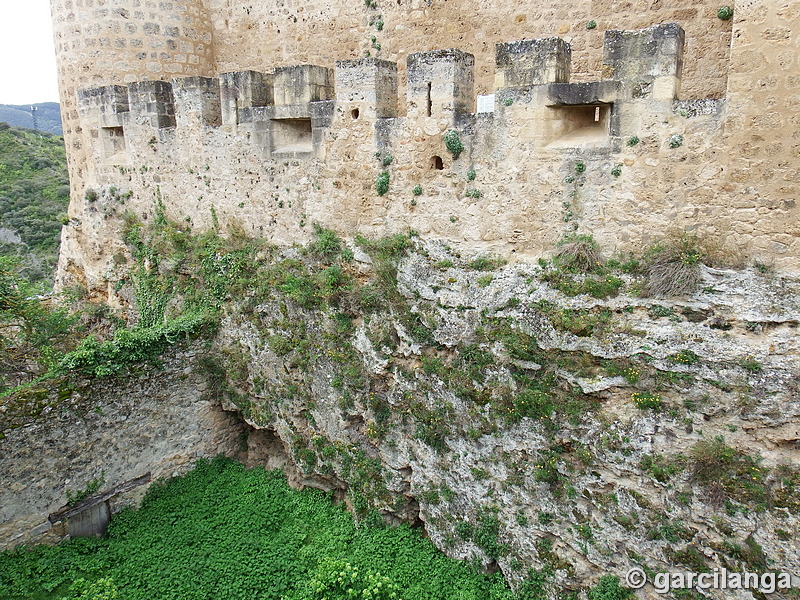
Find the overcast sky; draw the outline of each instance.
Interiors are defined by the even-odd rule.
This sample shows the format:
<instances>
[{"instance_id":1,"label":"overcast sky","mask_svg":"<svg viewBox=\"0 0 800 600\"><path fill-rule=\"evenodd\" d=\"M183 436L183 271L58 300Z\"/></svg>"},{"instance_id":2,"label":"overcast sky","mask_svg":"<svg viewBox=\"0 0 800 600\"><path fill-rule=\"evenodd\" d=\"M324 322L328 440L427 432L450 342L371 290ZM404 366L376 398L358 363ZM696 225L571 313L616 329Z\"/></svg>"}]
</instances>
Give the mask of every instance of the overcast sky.
<instances>
[{"instance_id":1,"label":"overcast sky","mask_svg":"<svg viewBox=\"0 0 800 600\"><path fill-rule=\"evenodd\" d=\"M44 102L58 102L57 78L50 13L49 0L0 0L0 104L26 104Z\"/></svg>"}]
</instances>

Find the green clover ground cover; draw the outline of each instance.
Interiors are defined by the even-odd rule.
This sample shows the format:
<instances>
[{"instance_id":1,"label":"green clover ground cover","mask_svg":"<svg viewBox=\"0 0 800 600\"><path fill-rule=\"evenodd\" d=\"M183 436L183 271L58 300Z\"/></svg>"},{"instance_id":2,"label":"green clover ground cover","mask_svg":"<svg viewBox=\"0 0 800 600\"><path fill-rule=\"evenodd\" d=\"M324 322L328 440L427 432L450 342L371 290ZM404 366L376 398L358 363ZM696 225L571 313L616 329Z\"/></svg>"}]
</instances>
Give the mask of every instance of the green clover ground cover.
<instances>
[{"instance_id":1,"label":"green clover ground cover","mask_svg":"<svg viewBox=\"0 0 800 600\"><path fill-rule=\"evenodd\" d=\"M41 546L0 554L0 598L7 600L69 599L180 600L204 599L288 600L361 598L386 599L509 599L513 597L499 574L488 577L476 573L469 565L445 557L416 530L403 526L392 529L354 524L352 516L341 507L333 505L327 495L313 490L297 491L289 488L282 473L247 469L233 461L219 458L200 462L188 476L153 485L139 510L124 510L112 521L107 539L75 539L54 547Z\"/></svg>"}]
</instances>

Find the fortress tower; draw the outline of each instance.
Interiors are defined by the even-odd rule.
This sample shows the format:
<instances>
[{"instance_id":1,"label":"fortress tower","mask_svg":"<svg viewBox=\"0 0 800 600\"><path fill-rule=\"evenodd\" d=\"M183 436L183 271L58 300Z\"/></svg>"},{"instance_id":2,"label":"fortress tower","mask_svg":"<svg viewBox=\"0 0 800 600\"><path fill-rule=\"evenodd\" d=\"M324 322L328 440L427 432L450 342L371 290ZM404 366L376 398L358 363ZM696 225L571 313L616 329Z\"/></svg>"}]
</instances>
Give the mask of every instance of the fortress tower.
<instances>
[{"instance_id":1,"label":"fortress tower","mask_svg":"<svg viewBox=\"0 0 800 600\"><path fill-rule=\"evenodd\" d=\"M78 88L147 80L168 80L175 76L209 75L214 74L214 64L211 25L202 0L50 0L53 22L65 140L67 144L71 181L81 182L87 158L80 135L76 102Z\"/></svg>"}]
</instances>

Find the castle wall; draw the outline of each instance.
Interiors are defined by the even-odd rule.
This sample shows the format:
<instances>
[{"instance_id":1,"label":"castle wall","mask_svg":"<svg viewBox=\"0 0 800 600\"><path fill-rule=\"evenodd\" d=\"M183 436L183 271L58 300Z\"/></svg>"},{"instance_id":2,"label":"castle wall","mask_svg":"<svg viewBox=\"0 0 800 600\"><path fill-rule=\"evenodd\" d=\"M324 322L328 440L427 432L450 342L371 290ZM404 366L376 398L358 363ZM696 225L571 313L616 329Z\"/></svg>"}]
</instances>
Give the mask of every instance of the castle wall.
<instances>
[{"instance_id":1,"label":"castle wall","mask_svg":"<svg viewBox=\"0 0 800 600\"><path fill-rule=\"evenodd\" d=\"M724 159L713 157L722 163L726 175L725 188L737 218L725 224L746 238L768 235L771 241L764 249L765 254L793 252L800 234L797 203L800 199L800 73L800 2L736 2L734 30L722 145L725 150Z\"/></svg>"},{"instance_id":2,"label":"castle wall","mask_svg":"<svg viewBox=\"0 0 800 600\"><path fill-rule=\"evenodd\" d=\"M494 43L515 39L562 36L570 42L574 55L573 80L598 79L602 64L600 56L604 31L611 29L639 29L660 22L678 22L687 32L689 57L684 74L682 98L722 97L726 86L730 23L715 18L717 5L709 0L665 4L660 0L599 0L591 3L569 0L547 8L534 1L503 3L476 0L454 3L426 0L404 0L382 4L281 1L271 0L247 4L216 0L51 0L65 136L69 150L70 174L77 197L87 159L82 150L75 99L77 88L152 79L168 80L175 76L210 75L249 69L264 71L280 66L308 63L332 67L335 61L370 55L398 63L401 87L405 82L405 57L413 52L439 48L461 48L475 55L478 68L475 73L476 91L484 94L494 86ZM73 214L82 212L74 199ZM587 29L588 21L595 21L596 28Z\"/></svg>"},{"instance_id":3,"label":"castle wall","mask_svg":"<svg viewBox=\"0 0 800 600\"><path fill-rule=\"evenodd\" d=\"M509 1L485 0L389 0L341 3L318 0L265 0L249 4L233 3L224 0L205 0L213 27L217 66L219 72L247 69L262 70L267 66L306 63L332 66L335 60L362 58L367 54L404 65L405 57L410 53L435 49L458 48L474 54L477 67L475 75L477 93L489 93L494 86L494 44L508 40L561 36L571 44L574 56L573 79L579 81L598 79L601 75L603 35L606 30L644 28L659 22L677 22L685 29L688 42L683 94L685 98L721 97L725 91L731 23L716 18L719 3L707 0L668 2L661 0L569 0L545 3L534 0ZM597 28L587 30L587 22L594 20ZM383 24L381 31L376 27L379 17ZM400 79L404 84L404 70L401 66Z\"/></svg>"},{"instance_id":4,"label":"castle wall","mask_svg":"<svg viewBox=\"0 0 800 600\"><path fill-rule=\"evenodd\" d=\"M201 0L51 0L51 5L60 91L60 101L70 178L73 185L71 214L79 214L83 208L77 191L81 189L88 157L83 146L77 107L77 92L79 88L152 79L169 79L176 76L208 75L215 74L210 20Z\"/></svg>"},{"instance_id":5,"label":"castle wall","mask_svg":"<svg viewBox=\"0 0 800 600\"><path fill-rule=\"evenodd\" d=\"M71 398L59 400L56 408L22 427L8 427L7 421L0 424L0 524L0 551L20 544L59 540L67 531L67 523L56 518L52 523L47 517L67 505L68 492L74 494L86 489L92 481L100 481L97 494L114 489L129 481L149 475L147 483L185 473L196 459L224 454L234 457L241 449L242 427L235 415L224 412L216 401L205 396L207 384L197 364L197 350L189 348L165 359L163 371L152 367L138 377L87 382L71 391ZM113 512L125 505L137 505L148 485L138 485L125 493L113 496L109 502ZM49 389L53 401L63 390Z\"/></svg>"},{"instance_id":6,"label":"castle wall","mask_svg":"<svg viewBox=\"0 0 800 600\"><path fill-rule=\"evenodd\" d=\"M162 198L171 217L199 228L236 227L279 243L305 241L314 221L345 234L383 235L410 227L421 233L508 254L535 256L550 252L564 233L592 233L607 252L639 251L674 231L693 231L712 240L730 262L760 261L788 271L800 268L792 152L796 153L796 122L791 115L791 67L797 45L796 13L785 7L754 21L745 8L737 19L736 68L727 83L727 69L716 54L691 54L713 29L724 40L727 23L712 15L701 32L688 33L677 23L633 31L609 30L602 35L602 47L583 52L575 37L497 43L491 62L460 49L408 53L400 64L373 58L339 61L332 69L327 56L316 65L278 67L272 72L235 70L216 78L190 78L83 89L79 94L82 147L88 152L85 175L75 181L70 225L64 231L58 284L78 281L103 298L113 298L114 267L109 257L121 251L118 215L127 210L149 219L155 199ZM231 69L230 36L219 28L219 6L210 0L217 70ZM747 155L760 122L781 115L757 161ZM729 99L678 100L691 91L719 95L710 76L697 79L698 69L715 68ZM131 191L124 204L110 198L91 206L83 199L87 188ZM760 57L749 56L751 46L787 67L781 76L759 72ZM494 113L474 113L476 92L496 92ZM444 133L456 129L466 150L456 160L445 148ZM387 195L376 193L376 178L385 170L391 179ZM764 89L770 85L784 86L783 106ZM253 65L240 55L237 70ZM601 77L586 82L586 75L597 71ZM773 166L763 158L781 155ZM321 53L326 44L311 45Z\"/></svg>"}]
</instances>

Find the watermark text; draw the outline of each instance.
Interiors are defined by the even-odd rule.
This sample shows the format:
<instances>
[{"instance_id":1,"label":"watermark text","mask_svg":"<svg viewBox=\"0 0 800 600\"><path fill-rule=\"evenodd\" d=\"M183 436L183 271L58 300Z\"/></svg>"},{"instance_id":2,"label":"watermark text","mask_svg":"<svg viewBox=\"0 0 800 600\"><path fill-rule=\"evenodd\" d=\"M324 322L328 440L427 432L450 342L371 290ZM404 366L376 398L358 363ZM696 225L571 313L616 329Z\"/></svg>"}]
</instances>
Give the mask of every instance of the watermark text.
<instances>
[{"instance_id":1,"label":"watermark text","mask_svg":"<svg viewBox=\"0 0 800 600\"><path fill-rule=\"evenodd\" d=\"M636 567L627 572L625 579L628 586L635 589L643 588L649 581L658 594L666 594L672 590L701 588L706 589L745 589L758 591L762 593L769 594L781 589L788 589L792 587L791 574L784 572L766 572L762 573L730 571L724 568L702 573L688 572L664 572L647 574L643 569Z\"/></svg>"}]
</instances>

